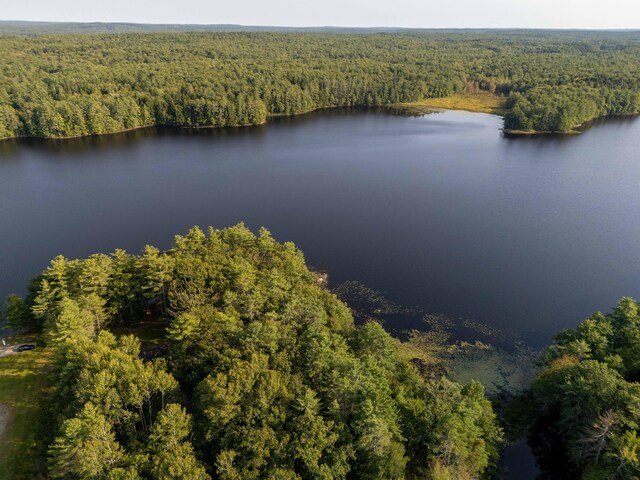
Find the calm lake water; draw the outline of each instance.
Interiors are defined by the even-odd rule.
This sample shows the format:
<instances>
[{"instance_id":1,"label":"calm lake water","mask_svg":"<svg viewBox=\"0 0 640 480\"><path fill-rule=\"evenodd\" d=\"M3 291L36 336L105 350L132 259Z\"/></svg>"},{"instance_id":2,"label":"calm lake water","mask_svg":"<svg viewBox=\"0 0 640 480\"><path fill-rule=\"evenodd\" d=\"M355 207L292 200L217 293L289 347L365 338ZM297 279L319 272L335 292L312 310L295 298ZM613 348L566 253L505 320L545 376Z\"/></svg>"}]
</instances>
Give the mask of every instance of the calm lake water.
<instances>
[{"instance_id":1,"label":"calm lake water","mask_svg":"<svg viewBox=\"0 0 640 480\"><path fill-rule=\"evenodd\" d=\"M468 319L518 334L532 345L542 345L560 328L572 326L595 310L609 310L622 295L640 296L640 119L602 121L579 135L509 139L500 134L500 117L462 112L446 112L413 119L374 111L325 111L289 119L278 119L263 127L190 131L151 129L104 137L64 141L0 141L0 296L23 291L29 278L40 272L57 253L72 258L123 248L138 253L146 243L168 248L174 235L194 225L224 227L243 221L253 230L265 225L279 241L291 240L304 250L309 264L329 272L332 285L351 279L385 292L394 301L458 319Z\"/></svg>"}]
</instances>

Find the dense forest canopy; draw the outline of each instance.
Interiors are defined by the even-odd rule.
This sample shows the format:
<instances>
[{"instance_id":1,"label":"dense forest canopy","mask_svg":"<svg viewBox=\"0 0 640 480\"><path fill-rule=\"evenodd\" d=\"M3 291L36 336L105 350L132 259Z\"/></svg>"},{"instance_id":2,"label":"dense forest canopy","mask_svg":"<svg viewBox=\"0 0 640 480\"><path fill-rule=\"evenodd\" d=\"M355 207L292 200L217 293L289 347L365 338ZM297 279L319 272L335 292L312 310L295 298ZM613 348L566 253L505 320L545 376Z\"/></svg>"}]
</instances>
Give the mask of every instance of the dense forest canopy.
<instances>
[{"instance_id":1,"label":"dense forest canopy","mask_svg":"<svg viewBox=\"0 0 640 480\"><path fill-rule=\"evenodd\" d=\"M228 33L142 33L23 36L0 37L0 137L30 136L59 137L99 134L157 124L191 126L232 126L264 123L269 116L294 114L327 107L375 106L484 91L507 97L509 110L504 121L508 129L566 131L598 116L631 114L640 112L640 32L615 32L465 31L457 32L406 32L369 34L244 32Z\"/></svg>"},{"instance_id":2,"label":"dense forest canopy","mask_svg":"<svg viewBox=\"0 0 640 480\"><path fill-rule=\"evenodd\" d=\"M531 429L531 442L537 452L547 478L580 478L585 480L608 479L640 479L640 319L640 306L630 298L623 298L612 312L606 315L598 312L578 325L576 329L565 331L558 335L543 357L542 369L533 383L530 401L534 407L535 422Z\"/></svg>"},{"instance_id":3,"label":"dense forest canopy","mask_svg":"<svg viewBox=\"0 0 640 480\"><path fill-rule=\"evenodd\" d=\"M119 250L112 255L96 254L84 260L56 259L32 284L25 300L14 296L7 299L6 316L13 325L39 331L48 348L55 352L55 392L44 416L46 423L37 439L41 473L53 478L76 479L248 480L255 479L415 479L459 480L481 478L494 466L502 433L481 385L473 381L464 387L438 375L420 373L406 350L374 321L355 327L350 310L321 284L306 267L302 254L292 243L278 244L265 229L257 236L241 225L224 230L192 230L185 236L177 236L173 247L165 253L149 246L138 257ZM123 327L133 327L150 319L166 328L166 338L155 352L142 352L136 336L117 334ZM27 468L23 477L34 478L37 473Z\"/></svg>"}]
</instances>

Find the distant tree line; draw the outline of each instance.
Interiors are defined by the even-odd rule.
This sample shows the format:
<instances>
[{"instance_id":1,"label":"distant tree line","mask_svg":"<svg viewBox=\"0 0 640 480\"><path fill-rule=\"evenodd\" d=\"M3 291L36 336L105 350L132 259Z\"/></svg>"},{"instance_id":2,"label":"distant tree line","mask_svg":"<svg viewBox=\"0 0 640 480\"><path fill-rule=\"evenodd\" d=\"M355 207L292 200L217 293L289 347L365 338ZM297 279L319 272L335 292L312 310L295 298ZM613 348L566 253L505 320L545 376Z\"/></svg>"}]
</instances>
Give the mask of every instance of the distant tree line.
<instances>
[{"instance_id":1,"label":"distant tree line","mask_svg":"<svg viewBox=\"0 0 640 480\"><path fill-rule=\"evenodd\" d=\"M274 115L289 115L327 107L376 106L479 91L508 96L509 113L505 116L505 128L563 132L598 116L631 114L640 111L640 35L636 33L607 33L473 32L461 33L334 34L330 33L153 33L62 35L0 38L0 138L20 136L53 137L80 136L115 132L147 125L226 126L261 124Z\"/></svg>"},{"instance_id":2,"label":"distant tree line","mask_svg":"<svg viewBox=\"0 0 640 480\"><path fill-rule=\"evenodd\" d=\"M139 257L117 250L113 255L95 254L82 261L58 257L31 284L27 298L8 297L5 315L14 326L41 332L41 338L55 355L54 392L37 442L42 462L23 472L25 478L99 479L220 480L402 479L469 480L486 476L497 460L501 431L482 386L474 381L464 387L436 374L422 375L400 343L372 321L356 328L350 310L322 285L306 267L302 253L291 243L278 244L265 229L256 236L241 225L224 230L193 230L178 238L166 253L148 246ZM124 327L133 328L150 319L166 328L165 353L144 359L138 337L117 332Z\"/></svg>"}]
</instances>

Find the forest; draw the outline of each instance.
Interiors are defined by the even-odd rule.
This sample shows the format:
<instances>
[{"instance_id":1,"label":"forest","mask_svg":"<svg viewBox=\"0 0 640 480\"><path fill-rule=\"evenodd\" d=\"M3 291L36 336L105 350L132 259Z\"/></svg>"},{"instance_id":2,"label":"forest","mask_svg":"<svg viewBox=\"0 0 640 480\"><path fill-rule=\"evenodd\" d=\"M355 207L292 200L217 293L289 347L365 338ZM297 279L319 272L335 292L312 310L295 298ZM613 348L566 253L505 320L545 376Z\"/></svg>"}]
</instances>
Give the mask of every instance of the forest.
<instances>
[{"instance_id":1,"label":"forest","mask_svg":"<svg viewBox=\"0 0 640 480\"><path fill-rule=\"evenodd\" d=\"M630 298L623 298L610 314L596 313L579 324L577 328L559 333L541 359L541 369L523 403L527 404L531 422L529 429L529 441L536 453L545 478L554 479L576 478L585 480L608 479L640 479L640 357L640 305Z\"/></svg>"},{"instance_id":2,"label":"forest","mask_svg":"<svg viewBox=\"0 0 640 480\"><path fill-rule=\"evenodd\" d=\"M10 479L225 479L382 479L467 480L496 477L504 444L524 436L535 454L542 479L629 480L640 478L640 304L625 296L608 315L597 312L573 329L561 331L539 357L537 374L522 392L496 392L488 399L482 384L473 380L460 384L448 378L437 359L451 349L437 326L403 340L390 336L379 323L355 313L324 285L323 276L308 270L302 252L291 243L277 243L265 228L257 236L241 224L222 230L193 228L164 252L148 245L138 256L121 250L76 261L57 256L41 274L30 282L26 297L8 296L3 315L13 328L37 335L38 351L47 355L47 367L40 372L49 384L29 411L27 443L12 454L17 467Z\"/></svg>"},{"instance_id":3,"label":"forest","mask_svg":"<svg viewBox=\"0 0 640 480\"><path fill-rule=\"evenodd\" d=\"M568 132L590 120L604 116L626 115L640 113L640 34L636 32L472 31L400 31L388 33L284 32L218 32L10 35L0 36L0 138L21 137L67 137L103 134L154 125L201 127L223 127L261 124L273 116L298 114L316 109L336 107L375 107L467 93L485 92L506 98L505 129L516 131Z\"/></svg>"},{"instance_id":4,"label":"forest","mask_svg":"<svg viewBox=\"0 0 640 480\"><path fill-rule=\"evenodd\" d=\"M53 353L49 371L53 390L40 400L39 414L33 413L34 440L28 451L19 451L20 470L14 478L206 480L295 479L408 479L461 480L485 477L496 466L503 432L481 384L474 382L462 386L429 369L419 369L409 351L373 320L355 325L351 311L307 269L302 253L291 243L278 244L264 228L257 235L240 225L223 230L193 230L176 238L172 248L164 252L148 245L139 256L117 250L111 255L95 254L82 261L56 257L47 269L30 283L27 297L9 296L4 313L13 327L39 333L39 349ZM163 336L160 344L141 347L140 335L126 333L150 321Z\"/></svg>"}]
</instances>

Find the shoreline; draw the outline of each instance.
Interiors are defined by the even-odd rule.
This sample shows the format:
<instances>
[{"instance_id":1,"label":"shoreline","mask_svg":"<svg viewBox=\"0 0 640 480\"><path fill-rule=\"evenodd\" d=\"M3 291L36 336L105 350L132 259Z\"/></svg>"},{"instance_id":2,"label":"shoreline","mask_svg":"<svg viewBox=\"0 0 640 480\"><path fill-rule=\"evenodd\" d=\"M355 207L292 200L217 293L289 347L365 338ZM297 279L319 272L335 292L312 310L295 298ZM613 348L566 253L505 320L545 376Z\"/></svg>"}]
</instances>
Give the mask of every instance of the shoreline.
<instances>
[{"instance_id":1,"label":"shoreline","mask_svg":"<svg viewBox=\"0 0 640 480\"><path fill-rule=\"evenodd\" d=\"M508 136L521 137L542 136L555 135L574 135L582 133L582 132L574 129L570 131L562 132L545 131L531 130L524 130L503 128L501 130L504 134ZM580 128L582 125L578 127L575 128Z\"/></svg>"},{"instance_id":2,"label":"shoreline","mask_svg":"<svg viewBox=\"0 0 640 480\"><path fill-rule=\"evenodd\" d=\"M504 117L508 110L505 105L507 97L480 93L478 94L459 94L448 97L440 97L411 102L366 106L324 106L300 112L285 114L269 114L264 122L257 123L230 125L180 125L155 123L103 133L67 136L39 136L23 135L7 137L0 137L0 142L12 140L71 140L85 138L96 138L153 128L198 129L222 129L251 127L267 125L271 119L293 117L299 116L323 110L342 110L351 108L401 110L414 115L419 116L446 111L464 111L472 113L482 113ZM562 132L500 128L504 135L515 137L522 137L556 135L573 135L582 133L583 129L597 121L609 118L621 118L638 116L640 113L622 115L607 115L594 118L574 127L570 131Z\"/></svg>"}]
</instances>

